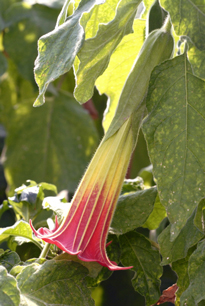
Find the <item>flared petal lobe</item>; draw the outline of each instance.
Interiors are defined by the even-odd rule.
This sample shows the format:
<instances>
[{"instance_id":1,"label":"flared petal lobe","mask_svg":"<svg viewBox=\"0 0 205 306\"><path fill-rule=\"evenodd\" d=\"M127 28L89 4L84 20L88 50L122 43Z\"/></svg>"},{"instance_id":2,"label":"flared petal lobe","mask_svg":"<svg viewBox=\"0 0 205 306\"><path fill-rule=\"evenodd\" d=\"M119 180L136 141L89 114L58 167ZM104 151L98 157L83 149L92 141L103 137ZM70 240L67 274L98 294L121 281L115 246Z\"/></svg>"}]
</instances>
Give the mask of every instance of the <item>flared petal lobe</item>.
<instances>
[{"instance_id":1,"label":"flared petal lobe","mask_svg":"<svg viewBox=\"0 0 205 306\"><path fill-rule=\"evenodd\" d=\"M37 237L42 239L47 242L55 244L64 251L70 254L77 255L82 261L96 261L102 265L107 267L111 270L116 270L127 269L131 267L119 267L115 263L110 261L106 253L106 242L109 228L127 169L133 148L133 138L131 126L131 118L128 118L119 130L110 138L102 141L93 158L73 198L70 209L60 226L56 223L56 227L54 231L50 231L42 227L36 231L31 224L32 229Z\"/></svg>"}]
</instances>

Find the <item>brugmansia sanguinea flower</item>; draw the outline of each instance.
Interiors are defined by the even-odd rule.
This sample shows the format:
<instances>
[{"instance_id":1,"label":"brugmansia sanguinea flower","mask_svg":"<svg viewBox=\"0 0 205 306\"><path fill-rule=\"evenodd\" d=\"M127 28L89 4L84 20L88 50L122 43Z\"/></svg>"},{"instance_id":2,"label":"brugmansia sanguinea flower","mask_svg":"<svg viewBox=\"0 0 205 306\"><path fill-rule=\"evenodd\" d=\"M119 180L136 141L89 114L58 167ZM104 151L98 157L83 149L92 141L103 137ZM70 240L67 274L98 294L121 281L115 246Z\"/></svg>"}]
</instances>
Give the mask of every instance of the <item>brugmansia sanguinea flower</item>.
<instances>
[{"instance_id":1,"label":"brugmansia sanguinea flower","mask_svg":"<svg viewBox=\"0 0 205 306\"><path fill-rule=\"evenodd\" d=\"M30 222L32 228L36 236L42 239L46 242L55 244L61 249L66 252L73 255L78 255L78 258L84 261L96 261L111 270L116 270L127 269L131 267L119 267L115 263L110 261L106 253L106 242L109 228L124 179L133 147L133 135L131 127L131 118L128 118L118 131L112 136L106 140L102 141L93 158L73 198L69 211L60 226L56 220L56 229L52 231L46 228L41 228L36 231Z\"/></svg>"}]
</instances>

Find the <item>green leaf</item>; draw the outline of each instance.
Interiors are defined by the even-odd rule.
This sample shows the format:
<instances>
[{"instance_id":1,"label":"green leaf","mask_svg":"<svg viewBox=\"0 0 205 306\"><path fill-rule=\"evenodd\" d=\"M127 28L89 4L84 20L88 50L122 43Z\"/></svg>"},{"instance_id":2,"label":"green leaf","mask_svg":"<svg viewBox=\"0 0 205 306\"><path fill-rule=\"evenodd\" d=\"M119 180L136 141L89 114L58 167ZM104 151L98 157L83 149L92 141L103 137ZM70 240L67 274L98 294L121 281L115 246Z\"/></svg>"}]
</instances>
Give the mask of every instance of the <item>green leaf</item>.
<instances>
[{"instance_id":1,"label":"green leaf","mask_svg":"<svg viewBox=\"0 0 205 306\"><path fill-rule=\"evenodd\" d=\"M155 201L157 194L157 187L152 187L152 188L144 190L126 194L122 196L120 196L111 225L110 232L120 235L126 233L139 227L143 225L152 211Z\"/></svg>"},{"instance_id":2,"label":"green leaf","mask_svg":"<svg viewBox=\"0 0 205 306\"><path fill-rule=\"evenodd\" d=\"M55 24L59 11L55 9L50 8L40 5L35 5L31 6L27 4L23 3L15 3L10 9L7 15L6 23L9 27L4 36L3 41L4 47L10 58L13 60L22 76L27 79L34 83L33 64L37 54L36 46L38 38L49 31L51 31L55 25Z\"/></svg>"},{"instance_id":3,"label":"green leaf","mask_svg":"<svg viewBox=\"0 0 205 306\"><path fill-rule=\"evenodd\" d=\"M36 240L38 239L33 238L32 232L31 228L29 224L23 221L17 221L13 226L2 228L0 230L0 243L6 240L11 236L16 236L28 239L29 240L35 244L35 245L41 249L43 249L42 248L41 244Z\"/></svg>"},{"instance_id":4,"label":"green leaf","mask_svg":"<svg viewBox=\"0 0 205 306\"><path fill-rule=\"evenodd\" d=\"M2 266L0 266L0 300L1 306L19 306L20 298L20 293L18 288L17 287L16 281L14 277L8 274L7 273L6 268L5 268Z\"/></svg>"},{"instance_id":5,"label":"green leaf","mask_svg":"<svg viewBox=\"0 0 205 306\"><path fill-rule=\"evenodd\" d=\"M114 116L115 112L119 99L122 90L127 77L128 77L130 71L144 40L145 21L138 19L134 21L133 27L134 33L128 35L124 37L111 56L110 61L108 67L104 73L96 80L96 85L100 93L101 94L105 93L109 98L108 108L107 108L103 123L103 125L106 132Z\"/></svg>"},{"instance_id":6,"label":"green leaf","mask_svg":"<svg viewBox=\"0 0 205 306\"><path fill-rule=\"evenodd\" d=\"M9 207L10 209L9 204L7 200L5 200L4 199L3 204L0 205L0 219L1 217L5 211L9 209Z\"/></svg>"},{"instance_id":7,"label":"green leaf","mask_svg":"<svg viewBox=\"0 0 205 306\"><path fill-rule=\"evenodd\" d=\"M67 189L71 192L74 192L90 159L96 148L98 141L98 135L92 119L86 111L69 95L65 93L60 93L55 97L51 97L46 105L42 108L31 108L31 100L26 100L22 101L14 115L12 125L9 130L9 134L7 140L7 159L4 165L6 178L11 190L15 188L29 178L38 181L46 181L56 185L58 190ZM29 130L29 134L24 132Z\"/></svg>"},{"instance_id":8,"label":"green leaf","mask_svg":"<svg viewBox=\"0 0 205 306\"><path fill-rule=\"evenodd\" d=\"M189 281L188 268L188 262L191 255L196 248L197 247L194 247L190 249L189 250L186 257L177 261L172 264L172 269L176 272L178 277L177 284L177 285L179 288L176 293L177 298L176 299L176 305L180 305L180 297L182 294L188 287L190 283Z\"/></svg>"},{"instance_id":9,"label":"green leaf","mask_svg":"<svg viewBox=\"0 0 205 306\"><path fill-rule=\"evenodd\" d=\"M191 46L188 52L188 54L189 60L193 68L194 74L195 74L200 77L204 79L205 79L205 51L201 51L194 46Z\"/></svg>"},{"instance_id":10,"label":"green leaf","mask_svg":"<svg viewBox=\"0 0 205 306\"><path fill-rule=\"evenodd\" d=\"M143 227L147 227L149 230L153 230L158 228L161 222L166 216L166 211L164 207L161 203L159 197L159 195L157 195L154 205L154 209L153 210L146 221L143 225Z\"/></svg>"},{"instance_id":11,"label":"green leaf","mask_svg":"<svg viewBox=\"0 0 205 306\"><path fill-rule=\"evenodd\" d=\"M170 224L158 237L158 241L160 248L160 252L163 258L162 261L162 265L166 265L173 262L186 257L188 250L194 245L201 239L202 239L203 235L199 230L193 223L195 215L195 211L191 216L187 221L187 222L181 231L176 239L172 242L170 240Z\"/></svg>"},{"instance_id":12,"label":"green leaf","mask_svg":"<svg viewBox=\"0 0 205 306\"><path fill-rule=\"evenodd\" d=\"M53 305L76 306L93 306L94 302L91 298L91 294L88 288L86 287L85 278L88 273L88 269L77 263L65 260L54 261L56 260L50 260L41 265L35 263L23 269L21 273L17 277L18 285L21 291L21 305L28 306L32 305L34 306Z\"/></svg>"},{"instance_id":13,"label":"green leaf","mask_svg":"<svg viewBox=\"0 0 205 306\"><path fill-rule=\"evenodd\" d=\"M160 4L159 0L155 0L149 10L149 12L147 18L147 30L146 28L147 35L154 30L157 29L161 28L168 14L160 5Z\"/></svg>"},{"instance_id":14,"label":"green leaf","mask_svg":"<svg viewBox=\"0 0 205 306\"><path fill-rule=\"evenodd\" d=\"M127 193L139 191L144 189L144 187L143 183L144 183L142 178L138 176L139 177L137 177L133 179L126 179L124 180L121 192L121 195L127 194Z\"/></svg>"},{"instance_id":15,"label":"green leaf","mask_svg":"<svg viewBox=\"0 0 205 306\"><path fill-rule=\"evenodd\" d=\"M10 271L15 265L19 264L21 260L20 259L19 255L15 252L6 251L2 254L0 254L0 265L4 266L7 270L9 273Z\"/></svg>"},{"instance_id":16,"label":"green leaf","mask_svg":"<svg viewBox=\"0 0 205 306\"><path fill-rule=\"evenodd\" d=\"M85 31L85 37L86 41L89 38L94 37L97 33L100 24L105 24L109 22L115 17L116 9L117 5L120 0L106 0L105 2L100 5L95 6L90 12L85 13L82 17L80 22L83 27Z\"/></svg>"},{"instance_id":17,"label":"green leaf","mask_svg":"<svg viewBox=\"0 0 205 306\"><path fill-rule=\"evenodd\" d=\"M55 197L48 197L44 198L42 205L44 209L50 209L55 212L56 216L57 215L59 223L63 218L63 217L67 215L69 208L70 210L71 203L66 203L62 202L60 198L57 196Z\"/></svg>"},{"instance_id":18,"label":"green leaf","mask_svg":"<svg viewBox=\"0 0 205 306\"><path fill-rule=\"evenodd\" d=\"M181 306L189 306L198 305L199 301L205 300L205 284L204 280L205 260L205 255L204 250L205 244L205 240L204 240L199 243L197 248L194 252L190 257L188 267L188 272L189 276L190 284L186 291L182 294L181 299Z\"/></svg>"},{"instance_id":19,"label":"green leaf","mask_svg":"<svg viewBox=\"0 0 205 306\"><path fill-rule=\"evenodd\" d=\"M65 1L66 0L26 0L27 2L31 2L32 4L35 3L39 3L39 4L47 6L53 8L57 8L61 9Z\"/></svg>"},{"instance_id":20,"label":"green leaf","mask_svg":"<svg viewBox=\"0 0 205 306\"><path fill-rule=\"evenodd\" d=\"M97 35L93 38L86 40L81 49L78 55L80 62L76 76L77 78L76 86L75 91L75 98L80 102L86 102L92 97L94 89L94 85L97 78L104 72L107 67L109 63L110 57L113 52L124 36L132 32L132 28L133 22L140 0L128 1L130 0L121 0L117 9L116 15L114 19L109 23L105 25L104 24L100 25Z\"/></svg>"},{"instance_id":21,"label":"green leaf","mask_svg":"<svg viewBox=\"0 0 205 306\"><path fill-rule=\"evenodd\" d=\"M7 61L5 57L1 51L0 54L0 76L4 74L6 72L8 65L7 66Z\"/></svg>"},{"instance_id":22,"label":"green leaf","mask_svg":"<svg viewBox=\"0 0 205 306\"><path fill-rule=\"evenodd\" d=\"M205 96L205 82L193 75L190 64L185 53L184 54L162 64L153 70L147 97L147 107L149 114L143 125L143 131L146 137L150 158L153 165L153 172L156 179L161 203L166 207L167 214L171 224L171 240L173 241L178 235L200 200L204 195L203 187L205 183L205 154L204 135L203 131L205 127L205 111L202 97Z\"/></svg>"},{"instance_id":23,"label":"green leaf","mask_svg":"<svg viewBox=\"0 0 205 306\"><path fill-rule=\"evenodd\" d=\"M191 0L187 1L175 0L160 0L161 5L170 13L171 17L174 27L174 29L177 35L184 35L189 36L198 49L205 50L205 42L204 38L205 34L205 8L203 0Z\"/></svg>"},{"instance_id":24,"label":"green leaf","mask_svg":"<svg viewBox=\"0 0 205 306\"><path fill-rule=\"evenodd\" d=\"M119 239L122 252L121 259L123 266L133 266L132 270L135 272L134 278L132 279L132 283L135 290L145 297L146 301L146 305L150 305L154 303L159 299L160 295L160 289L159 291L160 283L160 278L162 274L162 267L160 267L160 257L158 251L153 250L149 241L142 235L136 232L130 232L120 236Z\"/></svg>"},{"instance_id":25,"label":"green leaf","mask_svg":"<svg viewBox=\"0 0 205 306\"><path fill-rule=\"evenodd\" d=\"M33 105L38 106L45 102L45 98L44 95L49 83L68 71L70 70L74 61L76 55L80 49L84 40L84 31L80 23L81 18L84 13L92 9L93 5L100 4L100 2L96 0L82 0L79 5L76 11L68 18L66 22L49 33L41 37L38 43L38 56L35 62L35 69L34 67L35 77L36 81L39 87L39 95Z\"/></svg>"},{"instance_id":26,"label":"green leaf","mask_svg":"<svg viewBox=\"0 0 205 306\"><path fill-rule=\"evenodd\" d=\"M204 235L205 233L205 198L203 198L199 203L196 213L194 220L194 224Z\"/></svg>"}]
</instances>

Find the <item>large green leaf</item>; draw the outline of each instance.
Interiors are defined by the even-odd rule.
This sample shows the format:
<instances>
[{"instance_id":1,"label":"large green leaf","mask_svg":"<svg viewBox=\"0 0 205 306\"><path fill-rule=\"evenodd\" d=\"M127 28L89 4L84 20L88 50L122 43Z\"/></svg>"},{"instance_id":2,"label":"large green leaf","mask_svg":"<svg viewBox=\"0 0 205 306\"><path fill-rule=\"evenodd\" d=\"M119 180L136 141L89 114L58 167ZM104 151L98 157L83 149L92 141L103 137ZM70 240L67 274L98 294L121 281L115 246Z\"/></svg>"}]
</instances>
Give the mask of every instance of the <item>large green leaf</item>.
<instances>
[{"instance_id":1,"label":"large green leaf","mask_svg":"<svg viewBox=\"0 0 205 306\"><path fill-rule=\"evenodd\" d=\"M32 108L32 100L22 100L13 116L12 124L9 128L9 134L7 140L7 151L6 153L7 159L4 166L7 180L12 190L23 183L25 180L30 179L37 181L44 181L55 184L58 190L67 189L73 193L97 145L98 137L93 121L89 115L71 96L60 92L58 96L50 98L47 104L40 108Z\"/></svg>"},{"instance_id":2,"label":"large green leaf","mask_svg":"<svg viewBox=\"0 0 205 306\"><path fill-rule=\"evenodd\" d=\"M188 220L186 224L181 231L176 239L172 242L170 240L170 225L159 235L158 240L160 248L160 252L163 258L162 260L162 264L165 265L186 257L188 250L194 245L201 239L203 238L203 234L200 231L196 226L195 227L193 221L194 223L195 211L190 218Z\"/></svg>"},{"instance_id":3,"label":"large green leaf","mask_svg":"<svg viewBox=\"0 0 205 306\"><path fill-rule=\"evenodd\" d=\"M24 3L14 3L10 8L6 16L6 21L8 29L5 33L3 41L4 47L9 56L15 63L19 71L23 77L33 82L34 84L34 76L33 71L34 61L37 55L36 47L38 38L42 35L50 31L54 28L57 16L58 16L59 10L50 8L37 4L32 6Z\"/></svg>"},{"instance_id":4,"label":"large green leaf","mask_svg":"<svg viewBox=\"0 0 205 306\"><path fill-rule=\"evenodd\" d=\"M16 281L14 277L8 274L7 273L6 268L5 268L2 266L0 266L0 302L1 306L19 306L20 298L20 293L18 288L17 287Z\"/></svg>"},{"instance_id":5,"label":"large green leaf","mask_svg":"<svg viewBox=\"0 0 205 306\"><path fill-rule=\"evenodd\" d=\"M135 272L134 279L133 277L132 282L134 289L146 298L146 305L150 305L154 303L158 300L160 296L160 292L159 288L160 284L160 278L162 274L162 268L160 265L160 256L158 252L152 249L151 244L144 236L136 232L130 232L120 236L119 239L122 252L121 259L124 266L133 266L132 270Z\"/></svg>"},{"instance_id":6,"label":"large green leaf","mask_svg":"<svg viewBox=\"0 0 205 306\"><path fill-rule=\"evenodd\" d=\"M112 222L110 230L112 233L120 235L137 228L143 225L152 211L155 201L157 194L157 190L155 186L151 188L124 195L119 198L118 202Z\"/></svg>"},{"instance_id":7,"label":"large green leaf","mask_svg":"<svg viewBox=\"0 0 205 306\"><path fill-rule=\"evenodd\" d=\"M177 35L185 35L189 36L198 49L205 50L205 42L204 38L205 34L205 5L204 0L190 0L186 1L176 0L160 0L162 6L170 13L174 27L174 29Z\"/></svg>"},{"instance_id":8,"label":"large green leaf","mask_svg":"<svg viewBox=\"0 0 205 306\"><path fill-rule=\"evenodd\" d=\"M39 106L45 102L44 94L50 82L51 82L63 74L70 70L74 61L76 55L80 49L84 40L84 32L83 28L80 24L80 21L83 14L84 13L91 10L95 4L100 4L101 2L94 0L82 0L79 5L76 11L68 18L66 22L40 38L38 42L38 56L35 62L35 78L37 83L39 87L39 95L35 102L35 106Z\"/></svg>"},{"instance_id":9,"label":"large green leaf","mask_svg":"<svg viewBox=\"0 0 205 306\"><path fill-rule=\"evenodd\" d=\"M32 242L41 249L43 249L42 248L41 244L36 240L38 239L33 238L33 236L31 228L29 224L21 220L22 221L17 221L13 226L2 228L0 230L0 243L6 240L11 236L17 237L21 237L31 241Z\"/></svg>"},{"instance_id":10,"label":"large green leaf","mask_svg":"<svg viewBox=\"0 0 205 306\"><path fill-rule=\"evenodd\" d=\"M104 73L97 79L96 84L98 89L101 94L105 93L109 97L109 101L108 105L104 119L103 125L106 132L114 116L121 92L127 77L128 77L130 71L144 40L145 21L138 19L134 21L133 27L134 33L128 35L124 37L111 56L110 61L108 67Z\"/></svg>"},{"instance_id":11,"label":"large green leaf","mask_svg":"<svg viewBox=\"0 0 205 306\"><path fill-rule=\"evenodd\" d=\"M75 95L76 99L80 102L85 102L89 100L93 95L94 85L97 78L104 72L108 65L111 55L124 36L132 32L132 28L133 22L140 0L131 1L129 0L121 0L117 8L117 12L115 18L111 22L106 25L103 24L99 26L99 29L97 34L94 38L86 40L80 51L78 55L80 62L77 73L77 79L75 91Z\"/></svg>"},{"instance_id":12,"label":"large green leaf","mask_svg":"<svg viewBox=\"0 0 205 306\"><path fill-rule=\"evenodd\" d=\"M205 240L203 240L203 241L199 243L197 248L194 253L190 256L188 267L188 272L189 276L190 284L186 291L182 294L180 301L181 301L181 306L189 306L198 305L199 301L205 300L205 284L204 280L205 262L205 254L204 250L205 246Z\"/></svg>"},{"instance_id":13,"label":"large green leaf","mask_svg":"<svg viewBox=\"0 0 205 306\"><path fill-rule=\"evenodd\" d=\"M203 99L205 95L205 82L193 75L190 64L185 53L184 54L164 63L156 68L153 72L147 97L147 107L149 114L143 125L143 130L145 134L148 145L149 153L153 167L153 172L157 182L159 193L161 203L166 207L168 217L171 223L171 241L175 239L186 222L193 212L199 201L204 195L203 187L205 183L205 138L204 134L205 124L205 111Z\"/></svg>"},{"instance_id":14,"label":"large green leaf","mask_svg":"<svg viewBox=\"0 0 205 306\"><path fill-rule=\"evenodd\" d=\"M22 272L18 274L17 278L18 286L21 291L21 306L41 306L46 305L50 306L54 305L75 306L93 306L94 302L91 298L91 294L88 288L86 287L85 278L88 273L88 270L80 264L71 261L63 260L56 261L51 259L42 265L35 263L30 265L22 270Z\"/></svg>"}]
</instances>

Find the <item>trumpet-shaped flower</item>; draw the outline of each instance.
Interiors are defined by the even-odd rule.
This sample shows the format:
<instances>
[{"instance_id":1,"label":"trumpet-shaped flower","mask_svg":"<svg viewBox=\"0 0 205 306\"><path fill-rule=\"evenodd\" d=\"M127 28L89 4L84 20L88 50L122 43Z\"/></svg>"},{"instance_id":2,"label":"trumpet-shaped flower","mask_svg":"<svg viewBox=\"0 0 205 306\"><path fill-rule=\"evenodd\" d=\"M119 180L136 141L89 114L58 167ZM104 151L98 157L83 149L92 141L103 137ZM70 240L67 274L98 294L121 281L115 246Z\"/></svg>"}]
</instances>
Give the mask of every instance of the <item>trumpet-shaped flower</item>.
<instances>
[{"instance_id":1,"label":"trumpet-shaped flower","mask_svg":"<svg viewBox=\"0 0 205 306\"><path fill-rule=\"evenodd\" d=\"M62 223L59 226L56 218L56 227L52 231L46 228L41 228L36 231L30 222L32 228L36 236L42 239L46 242L54 244L67 253L78 256L78 258L84 261L96 261L111 270L116 270L127 269L131 267L119 267L115 263L110 261L106 253L106 242L109 228L127 169L132 151L133 147L133 136L131 126L131 118L128 118L117 132L112 136L106 140L102 141L93 158L72 200L70 208Z\"/></svg>"}]
</instances>

